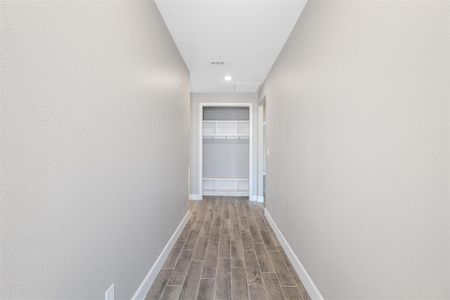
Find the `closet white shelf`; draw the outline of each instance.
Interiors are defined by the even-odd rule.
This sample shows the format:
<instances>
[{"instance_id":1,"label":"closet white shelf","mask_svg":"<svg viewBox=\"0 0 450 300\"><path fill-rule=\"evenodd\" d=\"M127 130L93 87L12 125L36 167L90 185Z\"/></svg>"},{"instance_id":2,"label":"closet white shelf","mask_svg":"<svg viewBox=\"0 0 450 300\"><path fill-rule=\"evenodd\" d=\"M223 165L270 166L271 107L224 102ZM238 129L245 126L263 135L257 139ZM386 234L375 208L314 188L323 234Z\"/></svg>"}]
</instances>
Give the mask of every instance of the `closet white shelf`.
<instances>
[{"instance_id":1,"label":"closet white shelf","mask_svg":"<svg viewBox=\"0 0 450 300\"><path fill-rule=\"evenodd\" d=\"M247 135L203 135L203 139L225 139L229 140L236 139L244 139L248 140L249 138L249 136Z\"/></svg>"},{"instance_id":2,"label":"closet white shelf","mask_svg":"<svg viewBox=\"0 0 450 300\"><path fill-rule=\"evenodd\" d=\"M223 120L205 121L204 119L203 123L202 134L204 138L249 138L249 121L235 121Z\"/></svg>"},{"instance_id":3,"label":"closet white shelf","mask_svg":"<svg viewBox=\"0 0 450 300\"><path fill-rule=\"evenodd\" d=\"M249 178L207 178L203 177L203 195L221 195L246 196L248 195L249 185Z\"/></svg>"}]
</instances>

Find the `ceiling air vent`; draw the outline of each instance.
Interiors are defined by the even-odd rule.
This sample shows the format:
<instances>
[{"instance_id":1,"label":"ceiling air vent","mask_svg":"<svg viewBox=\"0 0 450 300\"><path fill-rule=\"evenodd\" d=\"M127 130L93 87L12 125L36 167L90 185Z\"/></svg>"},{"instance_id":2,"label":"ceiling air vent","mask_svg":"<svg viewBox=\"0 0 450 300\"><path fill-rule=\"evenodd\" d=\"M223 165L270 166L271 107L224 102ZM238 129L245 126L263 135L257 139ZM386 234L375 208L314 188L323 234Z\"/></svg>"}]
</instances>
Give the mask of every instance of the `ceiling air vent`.
<instances>
[{"instance_id":1,"label":"ceiling air vent","mask_svg":"<svg viewBox=\"0 0 450 300\"><path fill-rule=\"evenodd\" d=\"M250 93L258 92L259 88L260 88L261 84L257 82L237 82L235 85L235 92Z\"/></svg>"},{"instance_id":2,"label":"ceiling air vent","mask_svg":"<svg viewBox=\"0 0 450 300\"><path fill-rule=\"evenodd\" d=\"M213 66L220 66L225 64L225 62L220 60L214 60L209 63Z\"/></svg>"}]
</instances>

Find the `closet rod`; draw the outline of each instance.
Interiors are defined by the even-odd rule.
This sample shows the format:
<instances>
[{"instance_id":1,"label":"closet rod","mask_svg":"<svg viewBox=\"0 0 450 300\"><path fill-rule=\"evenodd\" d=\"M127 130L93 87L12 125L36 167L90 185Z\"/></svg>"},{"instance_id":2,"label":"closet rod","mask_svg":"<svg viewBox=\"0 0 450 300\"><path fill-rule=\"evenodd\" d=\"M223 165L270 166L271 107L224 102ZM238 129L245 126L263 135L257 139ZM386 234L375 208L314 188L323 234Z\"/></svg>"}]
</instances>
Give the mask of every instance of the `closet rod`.
<instances>
[{"instance_id":1,"label":"closet rod","mask_svg":"<svg viewBox=\"0 0 450 300\"><path fill-rule=\"evenodd\" d=\"M243 139L247 140L250 138L248 137L232 136L215 136L217 137L209 136L203 136L203 139L225 139L230 140Z\"/></svg>"}]
</instances>

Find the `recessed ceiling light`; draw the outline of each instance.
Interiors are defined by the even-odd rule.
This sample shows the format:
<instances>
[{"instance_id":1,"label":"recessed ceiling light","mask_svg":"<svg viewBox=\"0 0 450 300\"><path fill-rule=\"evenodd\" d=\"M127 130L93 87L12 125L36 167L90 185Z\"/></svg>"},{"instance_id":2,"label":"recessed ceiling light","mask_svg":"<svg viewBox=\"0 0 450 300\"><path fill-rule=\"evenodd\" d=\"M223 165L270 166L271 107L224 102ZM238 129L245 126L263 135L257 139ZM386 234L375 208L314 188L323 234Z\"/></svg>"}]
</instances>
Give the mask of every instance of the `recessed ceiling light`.
<instances>
[{"instance_id":1,"label":"recessed ceiling light","mask_svg":"<svg viewBox=\"0 0 450 300\"><path fill-rule=\"evenodd\" d=\"M232 80L232 76L228 75L227 75L224 77L225 81L231 81Z\"/></svg>"}]
</instances>

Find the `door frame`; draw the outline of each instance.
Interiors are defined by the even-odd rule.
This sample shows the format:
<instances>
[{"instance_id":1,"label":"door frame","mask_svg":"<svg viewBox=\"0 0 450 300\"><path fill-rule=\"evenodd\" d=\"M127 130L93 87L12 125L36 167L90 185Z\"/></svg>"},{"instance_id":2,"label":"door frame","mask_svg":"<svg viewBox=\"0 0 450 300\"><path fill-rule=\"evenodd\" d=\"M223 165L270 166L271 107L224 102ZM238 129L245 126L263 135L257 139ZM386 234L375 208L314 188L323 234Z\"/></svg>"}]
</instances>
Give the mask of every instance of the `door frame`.
<instances>
[{"instance_id":1,"label":"door frame","mask_svg":"<svg viewBox=\"0 0 450 300\"><path fill-rule=\"evenodd\" d=\"M252 103L232 102L217 103L207 102L199 103L199 139L198 143L199 151L198 150L199 156L198 155L199 163L199 178L199 194L203 196L203 123L203 107L249 107L249 190L249 200L253 200L253 174L252 170L253 162L253 124L252 111L253 105Z\"/></svg>"},{"instance_id":2,"label":"door frame","mask_svg":"<svg viewBox=\"0 0 450 300\"><path fill-rule=\"evenodd\" d=\"M257 188L257 201L261 203L265 202L263 190L264 180L263 182L264 170L264 166L265 164L267 169L267 164L266 151L265 147L267 144L267 127L266 130L266 139L264 144L264 123L267 119L267 99L265 95L258 101L258 146L257 144L258 152L258 160L257 183L258 181ZM264 116L264 105L266 110L266 116Z\"/></svg>"}]
</instances>

